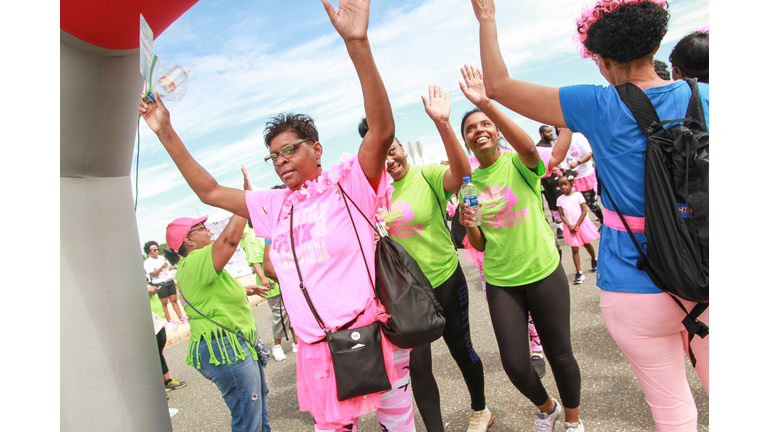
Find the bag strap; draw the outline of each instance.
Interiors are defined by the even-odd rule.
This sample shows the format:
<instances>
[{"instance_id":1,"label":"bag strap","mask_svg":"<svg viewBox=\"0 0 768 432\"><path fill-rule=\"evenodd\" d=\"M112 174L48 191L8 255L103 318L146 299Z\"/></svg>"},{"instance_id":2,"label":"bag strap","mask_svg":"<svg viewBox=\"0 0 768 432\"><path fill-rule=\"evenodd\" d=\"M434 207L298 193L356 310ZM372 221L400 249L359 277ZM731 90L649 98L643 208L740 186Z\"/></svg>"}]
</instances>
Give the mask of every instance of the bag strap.
<instances>
[{"instance_id":1,"label":"bag strap","mask_svg":"<svg viewBox=\"0 0 768 432\"><path fill-rule=\"evenodd\" d=\"M308 304L311 311L322 330L327 334L329 331L326 327L323 321L317 312L311 300L302 277L295 249L293 223L293 206L291 206L290 223L290 231L289 235L291 244L291 248L296 268L300 282L299 286Z\"/></svg>"},{"instance_id":2,"label":"bag strap","mask_svg":"<svg viewBox=\"0 0 768 432\"><path fill-rule=\"evenodd\" d=\"M364 263L366 268L370 283L374 293L374 297L376 297L376 292L375 287L367 261L364 253L359 235L353 218L347 202L348 195L343 189L339 183L338 185L345 203L345 206L347 210L354 229L361 253L363 257ZM350 196L349 199L358 210L360 214L364 216L365 220L376 230L374 226L362 212L356 204L351 200Z\"/></svg>"},{"instance_id":3,"label":"bag strap","mask_svg":"<svg viewBox=\"0 0 768 432\"><path fill-rule=\"evenodd\" d=\"M430 184L427 180L423 173L423 171L419 171L435 197L437 201L439 211L441 208L441 206L439 198L437 194ZM444 225L448 231L451 241L454 246L455 250L457 250L458 249L456 244L451 233L444 216L443 215L443 219Z\"/></svg>"},{"instance_id":4,"label":"bag strap","mask_svg":"<svg viewBox=\"0 0 768 432\"><path fill-rule=\"evenodd\" d=\"M259 351L255 345L249 341L242 335L215 321L201 312L191 304L183 293L180 287L179 288L177 284L177 287L187 305L188 305L197 313L208 320L224 330L229 332L233 334L240 339L244 341L249 345L256 351Z\"/></svg>"}]
</instances>

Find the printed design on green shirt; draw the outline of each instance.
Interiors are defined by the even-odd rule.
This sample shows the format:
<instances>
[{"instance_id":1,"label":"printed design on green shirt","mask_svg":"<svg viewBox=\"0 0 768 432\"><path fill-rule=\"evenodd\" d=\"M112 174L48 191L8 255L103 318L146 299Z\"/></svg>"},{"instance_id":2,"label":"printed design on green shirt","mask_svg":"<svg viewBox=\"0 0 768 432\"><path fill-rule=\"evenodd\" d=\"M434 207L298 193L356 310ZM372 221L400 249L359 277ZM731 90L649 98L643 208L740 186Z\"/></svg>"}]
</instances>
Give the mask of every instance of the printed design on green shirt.
<instances>
[{"instance_id":1,"label":"printed design on green shirt","mask_svg":"<svg viewBox=\"0 0 768 432\"><path fill-rule=\"evenodd\" d=\"M512 209L518 205L518 198L508 186L501 187L498 185L494 185L490 188L486 188L478 197L478 201L482 204L483 211L482 212L483 222L489 225L493 228L513 227L528 221L530 219L529 212L527 207L517 210Z\"/></svg>"},{"instance_id":2,"label":"printed design on green shirt","mask_svg":"<svg viewBox=\"0 0 768 432\"><path fill-rule=\"evenodd\" d=\"M410 203L398 198L391 205L391 210L383 209L380 215L382 219L386 222L388 233L391 237L404 239L410 237L423 235L423 225L421 223L414 225L408 223L414 221L414 213Z\"/></svg>"}]
</instances>

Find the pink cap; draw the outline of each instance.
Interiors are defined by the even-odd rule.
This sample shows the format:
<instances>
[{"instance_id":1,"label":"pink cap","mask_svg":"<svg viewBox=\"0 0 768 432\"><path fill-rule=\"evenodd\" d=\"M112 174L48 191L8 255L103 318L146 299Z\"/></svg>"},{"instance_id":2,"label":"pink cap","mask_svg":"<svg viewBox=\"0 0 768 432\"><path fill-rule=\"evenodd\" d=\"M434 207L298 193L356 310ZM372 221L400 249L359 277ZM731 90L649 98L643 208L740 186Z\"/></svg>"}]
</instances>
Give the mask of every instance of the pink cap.
<instances>
[{"instance_id":1,"label":"pink cap","mask_svg":"<svg viewBox=\"0 0 768 432\"><path fill-rule=\"evenodd\" d=\"M188 217L178 218L168 224L166 231L166 242L168 247L178 252L179 248L183 244L183 240L189 232L192 227L198 224L206 221L208 216L207 215L196 219Z\"/></svg>"}]
</instances>

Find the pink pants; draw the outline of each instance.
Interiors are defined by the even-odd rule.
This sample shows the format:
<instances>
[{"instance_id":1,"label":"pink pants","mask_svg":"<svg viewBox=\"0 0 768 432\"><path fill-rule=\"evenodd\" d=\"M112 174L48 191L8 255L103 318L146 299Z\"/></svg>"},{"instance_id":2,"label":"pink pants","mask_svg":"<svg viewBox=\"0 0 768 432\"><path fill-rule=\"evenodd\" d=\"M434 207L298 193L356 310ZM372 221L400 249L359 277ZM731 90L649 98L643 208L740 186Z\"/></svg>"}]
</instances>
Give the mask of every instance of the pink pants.
<instances>
[{"instance_id":1,"label":"pink pants","mask_svg":"<svg viewBox=\"0 0 768 432\"><path fill-rule=\"evenodd\" d=\"M661 432L696 431L698 414L686 375L685 358L688 354L688 334L682 323L685 314L667 293L648 294L601 291L600 302L603 318L609 332L630 363L651 409L657 430ZM705 390L709 395L709 336L703 339L696 336L691 344L697 363L695 369ZM698 319L709 325L709 308ZM682 300L689 311L695 303Z\"/></svg>"}]
</instances>

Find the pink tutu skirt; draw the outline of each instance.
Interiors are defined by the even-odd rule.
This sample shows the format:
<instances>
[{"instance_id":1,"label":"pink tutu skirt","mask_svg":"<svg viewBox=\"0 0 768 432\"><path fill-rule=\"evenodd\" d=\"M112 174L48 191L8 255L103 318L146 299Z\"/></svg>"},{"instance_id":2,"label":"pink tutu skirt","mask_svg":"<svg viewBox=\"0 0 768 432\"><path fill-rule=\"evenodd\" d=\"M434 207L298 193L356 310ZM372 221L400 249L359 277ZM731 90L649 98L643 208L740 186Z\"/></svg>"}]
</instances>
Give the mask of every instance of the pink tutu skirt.
<instances>
[{"instance_id":1,"label":"pink tutu skirt","mask_svg":"<svg viewBox=\"0 0 768 432\"><path fill-rule=\"evenodd\" d=\"M579 247L592 242L600 237L596 227L587 215L576 233L571 233L567 226L563 225L563 234L565 243L572 247Z\"/></svg>"},{"instance_id":2,"label":"pink tutu skirt","mask_svg":"<svg viewBox=\"0 0 768 432\"><path fill-rule=\"evenodd\" d=\"M594 171L587 176L580 178L574 179L573 182L575 191L580 192L591 190L597 191L597 179Z\"/></svg>"},{"instance_id":3,"label":"pink tutu skirt","mask_svg":"<svg viewBox=\"0 0 768 432\"><path fill-rule=\"evenodd\" d=\"M352 423L357 418L367 413L377 410L381 405L381 395L385 392L357 397L343 401L337 400L337 390L335 382L335 375L327 342L321 342L309 344L299 338L297 357L297 391L300 411L307 411L311 413L320 429L334 429ZM363 314L358 318L352 328L361 327L372 323L377 320L384 322L389 319L383 307L371 298ZM396 369L394 365L393 350L398 349L382 334L382 345L385 363L390 383L394 384L398 378Z\"/></svg>"}]
</instances>

